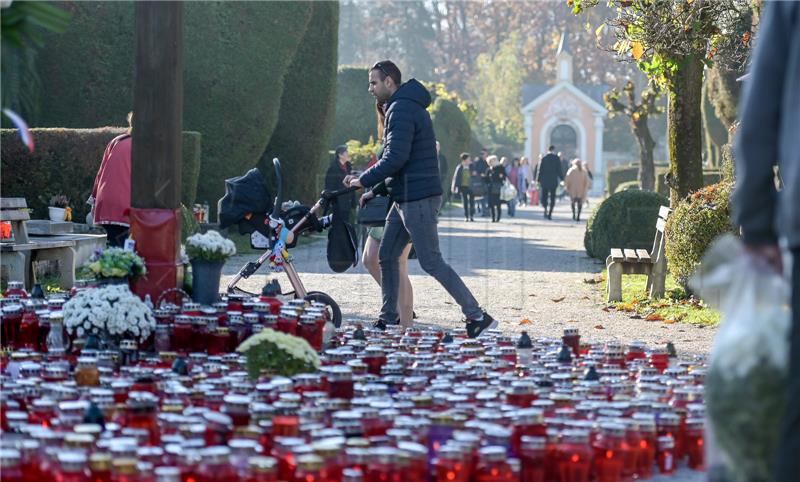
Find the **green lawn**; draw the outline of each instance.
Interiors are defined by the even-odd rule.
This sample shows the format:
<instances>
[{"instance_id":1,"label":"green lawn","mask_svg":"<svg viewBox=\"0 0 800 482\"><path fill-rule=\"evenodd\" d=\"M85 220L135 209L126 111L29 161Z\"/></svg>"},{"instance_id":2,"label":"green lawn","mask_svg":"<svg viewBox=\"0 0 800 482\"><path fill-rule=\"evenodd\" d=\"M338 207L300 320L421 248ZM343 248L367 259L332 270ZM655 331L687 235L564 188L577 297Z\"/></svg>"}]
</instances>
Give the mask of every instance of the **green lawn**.
<instances>
[{"instance_id":1,"label":"green lawn","mask_svg":"<svg viewBox=\"0 0 800 482\"><path fill-rule=\"evenodd\" d=\"M629 313L633 316L640 317L648 320L669 323L681 322L706 325L716 325L720 320L720 313L709 307L703 302L692 297L688 297L682 287L676 283L671 276L667 274L665 298L653 300L647 299L646 286L646 275L622 275L622 291L623 301L609 304L611 308ZM604 297L607 292L607 281L604 273L601 280L597 285Z\"/></svg>"}]
</instances>

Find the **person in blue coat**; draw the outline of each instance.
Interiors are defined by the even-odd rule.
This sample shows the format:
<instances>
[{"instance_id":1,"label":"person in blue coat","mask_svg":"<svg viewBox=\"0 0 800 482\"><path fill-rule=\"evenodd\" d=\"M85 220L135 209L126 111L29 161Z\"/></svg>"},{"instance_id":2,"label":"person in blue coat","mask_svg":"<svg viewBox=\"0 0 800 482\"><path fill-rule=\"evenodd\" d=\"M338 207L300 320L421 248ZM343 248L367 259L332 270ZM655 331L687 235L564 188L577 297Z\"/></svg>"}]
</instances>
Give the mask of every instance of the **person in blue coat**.
<instances>
[{"instance_id":1,"label":"person in blue coat","mask_svg":"<svg viewBox=\"0 0 800 482\"><path fill-rule=\"evenodd\" d=\"M344 185L367 188L383 184L393 203L386 220L384 234L379 250L379 263L381 268L383 304L375 328L382 329L398 321L397 304L399 278L398 261L405 246L412 241L421 267L441 284L460 306L464 315L468 337L476 338L486 330L497 326L497 322L481 308L473 295L455 271L443 259L439 246L437 218L441 203L442 191L433 125L427 108L431 103L430 93L419 81L412 79L403 84L400 69L390 61L380 61L369 70L369 91L374 97L384 117L384 149L380 160L358 177L352 175L345 178Z\"/></svg>"}]
</instances>

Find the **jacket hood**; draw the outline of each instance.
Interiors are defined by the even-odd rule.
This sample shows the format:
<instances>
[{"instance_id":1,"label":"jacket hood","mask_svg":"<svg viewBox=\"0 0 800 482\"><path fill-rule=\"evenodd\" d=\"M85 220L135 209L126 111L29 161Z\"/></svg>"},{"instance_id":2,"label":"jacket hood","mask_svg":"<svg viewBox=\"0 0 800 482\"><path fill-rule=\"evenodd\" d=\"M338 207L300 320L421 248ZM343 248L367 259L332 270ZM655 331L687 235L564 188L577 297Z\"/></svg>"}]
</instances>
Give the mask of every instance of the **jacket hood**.
<instances>
[{"instance_id":1,"label":"jacket hood","mask_svg":"<svg viewBox=\"0 0 800 482\"><path fill-rule=\"evenodd\" d=\"M415 79L411 79L400 86L398 90L392 95L389 102L390 104L399 99L405 99L413 101L426 108L431 104L431 96L429 92L420 82Z\"/></svg>"}]
</instances>

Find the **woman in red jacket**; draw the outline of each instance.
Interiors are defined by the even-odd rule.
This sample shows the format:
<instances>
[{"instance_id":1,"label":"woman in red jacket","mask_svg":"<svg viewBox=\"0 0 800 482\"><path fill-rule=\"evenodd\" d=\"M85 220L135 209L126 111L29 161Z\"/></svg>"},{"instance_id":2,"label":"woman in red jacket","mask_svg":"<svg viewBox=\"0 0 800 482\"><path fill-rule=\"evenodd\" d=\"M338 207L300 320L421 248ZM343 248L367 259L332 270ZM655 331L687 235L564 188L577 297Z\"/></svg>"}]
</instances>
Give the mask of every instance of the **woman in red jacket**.
<instances>
[{"instance_id":1,"label":"woman in red jacket","mask_svg":"<svg viewBox=\"0 0 800 482\"><path fill-rule=\"evenodd\" d=\"M92 213L93 223L100 225L106 230L109 245L115 247L122 247L129 233L129 213L131 202L131 172L132 120L133 114L131 111L128 115L129 131L111 140L106 149L98 172L95 180L91 196L87 202L92 206Z\"/></svg>"}]
</instances>

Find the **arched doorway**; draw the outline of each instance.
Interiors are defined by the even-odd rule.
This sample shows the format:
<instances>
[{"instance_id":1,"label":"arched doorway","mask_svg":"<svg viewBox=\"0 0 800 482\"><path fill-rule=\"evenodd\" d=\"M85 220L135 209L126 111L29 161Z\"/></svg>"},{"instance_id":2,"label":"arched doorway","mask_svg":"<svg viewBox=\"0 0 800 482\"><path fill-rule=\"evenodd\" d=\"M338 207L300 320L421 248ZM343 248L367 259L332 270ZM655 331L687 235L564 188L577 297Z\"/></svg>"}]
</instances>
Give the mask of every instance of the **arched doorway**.
<instances>
[{"instance_id":1,"label":"arched doorway","mask_svg":"<svg viewBox=\"0 0 800 482\"><path fill-rule=\"evenodd\" d=\"M578 141L577 134L574 128L566 124L559 124L551 131L550 138L550 145L554 145L556 149L556 152L561 152L562 159L572 159L577 157L578 145Z\"/></svg>"}]
</instances>

